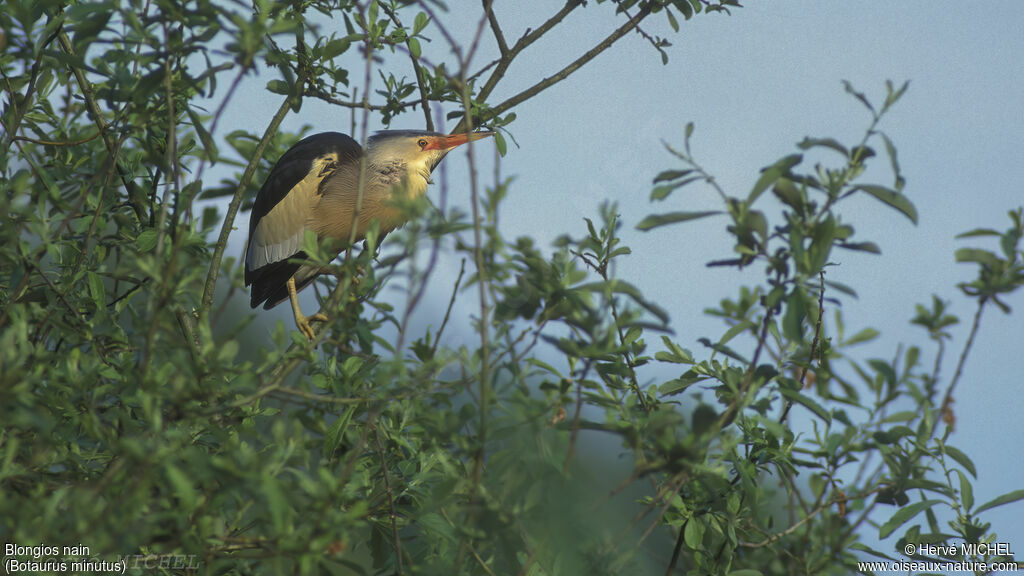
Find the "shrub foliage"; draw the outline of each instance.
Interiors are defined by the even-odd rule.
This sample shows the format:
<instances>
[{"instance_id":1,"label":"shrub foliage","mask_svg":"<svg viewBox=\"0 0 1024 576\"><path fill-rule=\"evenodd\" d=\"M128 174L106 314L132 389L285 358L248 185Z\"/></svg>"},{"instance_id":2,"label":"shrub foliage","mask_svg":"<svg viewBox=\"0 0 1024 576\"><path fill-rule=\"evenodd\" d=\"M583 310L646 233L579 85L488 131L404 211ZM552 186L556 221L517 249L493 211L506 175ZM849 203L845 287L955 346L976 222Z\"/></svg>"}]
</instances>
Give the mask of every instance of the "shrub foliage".
<instances>
[{"instance_id":1,"label":"shrub foliage","mask_svg":"<svg viewBox=\"0 0 1024 576\"><path fill-rule=\"evenodd\" d=\"M238 259L226 243L271 164L299 135L279 130L282 120L313 99L329 103L359 127L416 114L433 130L432 109L442 109L461 131L477 125L499 131L498 150L505 153L516 106L561 81L628 33L639 32L666 59L671 43L643 28L657 15L676 30L688 20L740 9L735 1L661 0L567 1L525 32L506 30L484 0L475 28L455 30L442 5L432 2L307 0L284 3L6 1L0 15L2 91L0 307L0 540L21 545L89 546L88 558L126 561L130 573L275 574L846 574L872 556L905 560L904 545L992 542L996 537L983 512L1024 498L1021 490L982 504L973 498L974 463L950 442L955 391L985 308L1008 310L1003 297L1024 284L1024 216L1016 209L1006 230L980 229L963 233L966 243L993 236L997 250L964 246L955 257L978 268L977 280L959 287L977 305L968 339L957 343L948 330L959 321L939 295L919 307L913 320L928 336L881 359L858 357L855 346L880 335L872 327L848 331L838 304L856 289L829 280L828 268L852 251L880 253L841 213L850 197L875 199L879 218L917 220L883 119L907 87L889 84L880 103L846 86L869 119L860 142L812 137L752 178L749 193L726 191L699 163L691 150L692 124L666 151L666 170L653 176L651 199L661 210L633 225L608 204L548 247L498 233L498 212L513 181L468 176L472 210L425 207L403 232L327 262L335 273L318 281L326 322L314 344L279 323L269 343L250 336L254 313L235 311L246 298ZM704 217L720 220L735 246L729 258L709 253L709 265L741 269L744 283L705 312L722 320L723 330L697 354L676 342L684 330L614 265L631 254L619 236L624 224L665 237ZM501 102L493 96L515 59L543 36L563 34L566 16L581 10L614 10L617 24L595 48L519 84L529 86ZM272 118L230 127L224 111L257 72L280 103ZM425 331L410 327L440 258L461 260L464 266ZM719 209L688 213L671 207L697 185L719 195ZM460 304L469 303L475 335L461 337L445 327ZM892 170L887 185L867 180L871 162ZM940 372L944 354L960 351L954 372ZM896 547L875 550L860 541L867 533ZM16 554L22 562L68 557L60 554ZM484 43L494 47L495 60L478 65ZM941 559L967 560L958 548Z\"/></svg>"}]
</instances>

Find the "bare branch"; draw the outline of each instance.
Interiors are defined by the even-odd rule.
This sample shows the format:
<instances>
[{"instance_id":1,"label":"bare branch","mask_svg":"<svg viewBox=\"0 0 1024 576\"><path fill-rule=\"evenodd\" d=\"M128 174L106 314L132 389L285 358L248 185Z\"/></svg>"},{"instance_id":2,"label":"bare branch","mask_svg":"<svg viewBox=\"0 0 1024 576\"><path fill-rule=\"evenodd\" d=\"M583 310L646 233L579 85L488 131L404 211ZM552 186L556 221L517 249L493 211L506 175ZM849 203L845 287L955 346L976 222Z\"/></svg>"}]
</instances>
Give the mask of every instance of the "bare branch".
<instances>
[{"instance_id":1,"label":"bare branch","mask_svg":"<svg viewBox=\"0 0 1024 576\"><path fill-rule=\"evenodd\" d=\"M493 114L498 115L531 98L550 87L567 78L598 55L612 46L615 42L634 29L650 14L650 7L646 6L593 48L555 74L542 80L533 86L509 98L493 108ZM483 100L490 93L486 84L477 97ZM499 70L503 75L504 69L500 62L491 77L500 77ZM515 53L519 43L512 48L510 53Z\"/></svg>"},{"instance_id":2,"label":"bare branch","mask_svg":"<svg viewBox=\"0 0 1024 576\"><path fill-rule=\"evenodd\" d=\"M221 263L231 231L245 192L267 147L292 105L295 98L301 98L301 87L305 79L300 77L301 81L297 83L300 91L299 95L286 97L268 125L255 149L232 197L213 253L201 302L200 314L205 318L211 306Z\"/></svg>"},{"instance_id":3,"label":"bare branch","mask_svg":"<svg viewBox=\"0 0 1024 576\"><path fill-rule=\"evenodd\" d=\"M477 95L480 100L485 100L504 76L507 69L517 55L541 37L548 31L559 23L570 13L581 4L578 0L567 0L563 7L535 30L529 30L510 48L506 49L498 60L486 67L497 66ZM488 9L489 17L493 15Z\"/></svg>"},{"instance_id":4,"label":"bare branch","mask_svg":"<svg viewBox=\"0 0 1024 576\"><path fill-rule=\"evenodd\" d=\"M103 140L108 152L113 158L117 158L119 148L108 133L108 127L103 115L102 111L97 103L92 85L85 76L81 69L68 65L77 82L89 112ZM117 171L128 194L129 202L139 221L142 222L146 221L145 198L125 169L117 162ZM70 39L61 26L57 37L63 51L70 56L76 55Z\"/></svg>"},{"instance_id":5,"label":"bare branch","mask_svg":"<svg viewBox=\"0 0 1024 576\"><path fill-rule=\"evenodd\" d=\"M498 20L493 11L493 0L482 0L484 10L487 16L488 21L496 42L498 46L500 55L505 57L509 50Z\"/></svg>"},{"instance_id":6,"label":"bare branch","mask_svg":"<svg viewBox=\"0 0 1024 576\"><path fill-rule=\"evenodd\" d=\"M425 85L425 76L417 57L409 46L412 36L406 35L406 39L405 43L412 67L417 80L417 85L420 95L420 102L425 118L425 125L427 130L433 131L435 130L432 117L430 113L429 102ZM396 12L389 7L385 2L379 5L388 15L394 24L400 28L404 28Z\"/></svg>"}]
</instances>

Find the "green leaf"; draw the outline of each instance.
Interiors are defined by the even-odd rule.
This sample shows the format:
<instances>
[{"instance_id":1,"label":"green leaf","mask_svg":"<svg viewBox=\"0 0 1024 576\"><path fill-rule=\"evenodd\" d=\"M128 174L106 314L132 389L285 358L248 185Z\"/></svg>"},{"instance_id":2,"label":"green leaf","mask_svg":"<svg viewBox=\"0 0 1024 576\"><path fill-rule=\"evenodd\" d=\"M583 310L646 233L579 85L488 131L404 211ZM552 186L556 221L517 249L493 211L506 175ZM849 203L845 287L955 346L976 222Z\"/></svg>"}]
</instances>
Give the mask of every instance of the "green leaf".
<instances>
[{"instance_id":1,"label":"green leaf","mask_svg":"<svg viewBox=\"0 0 1024 576\"><path fill-rule=\"evenodd\" d=\"M1000 232L993 229L985 228L978 228L956 235L955 238L958 239L973 237L990 236L1000 236Z\"/></svg>"},{"instance_id":2,"label":"green leaf","mask_svg":"<svg viewBox=\"0 0 1024 576\"><path fill-rule=\"evenodd\" d=\"M1016 490L1000 496L979 506L973 513L977 514L990 509L1017 501L1024 500L1024 489Z\"/></svg>"},{"instance_id":3,"label":"green leaf","mask_svg":"<svg viewBox=\"0 0 1024 576\"><path fill-rule=\"evenodd\" d=\"M322 52L322 58L325 60L331 60L345 52L349 49L351 43L347 38L331 39L324 46Z\"/></svg>"},{"instance_id":4,"label":"green leaf","mask_svg":"<svg viewBox=\"0 0 1024 576\"><path fill-rule=\"evenodd\" d=\"M499 131L495 131L494 139L498 152L501 157L505 156L507 152L507 143L503 135Z\"/></svg>"},{"instance_id":5,"label":"green leaf","mask_svg":"<svg viewBox=\"0 0 1024 576\"><path fill-rule=\"evenodd\" d=\"M654 178L653 183L664 182L681 178L693 173L693 169L687 169L685 170L669 170L661 172Z\"/></svg>"},{"instance_id":6,"label":"green leaf","mask_svg":"<svg viewBox=\"0 0 1024 576\"><path fill-rule=\"evenodd\" d=\"M343 440L352 416L356 410L356 406L350 406L344 414L336 419L328 429L325 435L323 452L326 457L331 458L335 453Z\"/></svg>"},{"instance_id":7,"label":"green leaf","mask_svg":"<svg viewBox=\"0 0 1024 576\"><path fill-rule=\"evenodd\" d=\"M747 200L747 204L752 204L765 190L771 186L781 177L789 173L792 168L799 164L802 160L803 156L799 154L792 154L781 159L771 166L764 169L761 176L755 184Z\"/></svg>"},{"instance_id":8,"label":"green leaf","mask_svg":"<svg viewBox=\"0 0 1024 576\"><path fill-rule=\"evenodd\" d=\"M684 540L687 546L693 550L701 550L705 528L704 524L694 518L688 520L684 529Z\"/></svg>"},{"instance_id":9,"label":"green leaf","mask_svg":"<svg viewBox=\"0 0 1024 576\"><path fill-rule=\"evenodd\" d=\"M874 339L879 336L880 332L878 330L869 327L862 330L842 343L845 345L852 345L873 340Z\"/></svg>"},{"instance_id":10,"label":"green leaf","mask_svg":"<svg viewBox=\"0 0 1024 576\"><path fill-rule=\"evenodd\" d=\"M378 19L379 4L377 0L372 0L369 5L368 12L367 20L371 26L376 24Z\"/></svg>"},{"instance_id":11,"label":"green leaf","mask_svg":"<svg viewBox=\"0 0 1024 576\"><path fill-rule=\"evenodd\" d=\"M991 252L982 249L966 248L962 248L955 251L955 260L960 263L972 262L992 267L997 266L999 262L998 256Z\"/></svg>"},{"instance_id":12,"label":"green leaf","mask_svg":"<svg viewBox=\"0 0 1024 576\"><path fill-rule=\"evenodd\" d=\"M757 325L749 320L744 319L731 326L723 335L717 343L718 346L723 346L738 335L746 331L757 327Z\"/></svg>"},{"instance_id":13,"label":"green leaf","mask_svg":"<svg viewBox=\"0 0 1024 576\"><path fill-rule=\"evenodd\" d=\"M686 0L673 0L672 4L681 12L686 20L688 20L692 17L693 13L692 7L688 4Z\"/></svg>"},{"instance_id":14,"label":"green leaf","mask_svg":"<svg viewBox=\"0 0 1024 576\"><path fill-rule=\"evenodd\" d=\"M105 289L102 280L99 275L90 270L87 274L90 295L98 309L103 309L106 305Z\"/></svg>"},{"instance_id":15,"label":"green leaf","mask_svg":"<svg viewBox=\"0 0 1024 576\"><path fill-rule=\"evenodd\" d=\"M942 502L941 500L933 499L914 503L899 509L891 518L880 527L879 532L879 539L885 539L895 530L910 520L922 511Z\"/></svg>"},{"instance_id":16,"label":"green leaf","mask_svg":"<svg viewBox=\"0 0 1024 576\"><path fill-rule=\"evenodd\" d=\"M830 413L814 400L798 391L779 387L781 393L786 399L803 406L827 423L831 423L831 417Z\"/></svg>"},{"instance_id":17,"label":"green leaf","mask_svg":"<svg viewBox=\"0 0 1024 576\"><path fill-rule=\"evenodd\" d=\"M698 212L673 212L661 214L653 214L646 217L637 225L637 229L643 231L647 231L660 226L694 220L722 213L719 211L700 211Z\"/></svg>"},{"instance_id":18,"label":"green leaf","mask_svg":"<svg viewBox=\"0 0 1024 576\"><path fill-rule=\"evenodd\" d=\"M417 13L414 21L413 30L414 35L418 34L429 24L430 20L429 16L423 11Z\"/></svg>"},{"instance_id":19,"label":"green leaf","mask_svg":"<svg viewBox=\"0 0 1024 576\"><path fill-rule=\"evenodd\" d=\"M267 503L267 508L271 519L272 525L277 532L281 533L285 531L288 513L290 509L288 501L277 479L270 475L263 477L262 487L262 491Z\"/></svg>"},{"instance_id":20,"label":"green leaf","mask_svg":"<svg viewBox=\"0 0 1024 576\"><path fill-rule=\"evenodd\" d=\"M136 239L136 246L140 253L145 253L154 249L157 241L157 231L152 228L148 228L142 231Z\"/></svg>"},{"instance_id":21,"label":"green leaf","mask_svg":"<svg viewBox=\"0 0 1024 576\"><path fill-rule=\"evenodd\" d=\"M826 280L825 283L826 286L839 292L845 294L854 298L858 298L856 291L851 287L845 284L838 282Z\"/></svg>"},{"instance_id":22,"label":"green leaf","mask_svg":"<svg viewBox=\"0 0 1024 576\"><path fill-rule=\"evenodd\" d=\"M421 47L418 39L414 37L409 37L407 43L410 53L414 58L419 59L421 56Z\"/></svg>"},{"instance_id":23,"label":"green leaf","mask_svg":"<svg viewBox=\"0 0 1024 576\"><path fill-rule=\"evenodd\" d=\"M279 79L275 79L267 82L266 88L270 92L283 95L287 95L291 94L291 87L286 81Z\"/></svg>"},{"instance_id":24,"label":"green leaf","mask_svg":"<svg viewBox=\"0 0 1024 576\"><path fill-rule=\"evenodd\" d=\"M882 132L878 132L884 142L894 176L894 188L898 191L902 191L905 184L904 178L902 177L896 149L892 142L886 134Z\"/></svg>"},{"instance_id":25,"label":"green leaf","mask_svg":"<svg viewBox=\"0 0 1024 576\"><path fill-rule=\"evenodd\" d=\"M974 500L972 487L968 479L964 473L959 470L955 470L959 478L960 492L963 505L965 510L969 511L973 508Z\"/></svg>"},{"instance_id":26,"label":"green leaf","mask_svg":"<svg viewBox=\"0 0 1024 576\"><path fill-rule=\"evenodd\" d=\"M675 190L691 183L702 179L702 176L692 176L676 182L655 187L651 193L651 200L662 200L665 198Z\"/></svg>"},{"instance_id":27,"label":"green leaf","mask_svg":"<svg viewBox=\"0 0 1024 576\"><path fill-rule=\"evenodd\" d=\"M914 411L902 411L890 415L880 420L880 423L908 422L914 419L918 416L918 412Z\"/></svg>"},{"instance_id":28,"label":"green leaf","mask_svg":"<svg viewBox=\"0 0 1024 576\"><path fill-rule=\"evenodd\" d=\"M909 80L905 81L899 89L894 90L891 80L887 80L886 83L887 96L883 107L883 111L887 109L898 101L909 87Z\"/></svg>"},{"instance_id":29,"label":"green leaf","mask_svg":"<svg viewBox=\"0 0 1024 576\"><path fill-rule=\"evenodd\" d=\"M783 333L786 339L795 342L799 342L803 340L804 331L803 329L804 319L807 313L804 296L801 290L797 289L792 292L786 299L785 311L782 323Z\"/></svg>"},{"instance_id":30,"label":"green leaf","mask_svg":"<svg viewBox=\"0 0 1024 576\"><path fill-rule=\"evenodd\" d=\"M880 430L873 433L872 438L878 443L887 445L897 443L901 438L914 436L914 431L906 426L896 426L887 430Z\"/></svg>"},{"instance_id":31,"label":"green leaf","mask_svg":"<svg viewBox=\"0 0 1024 576\"><path fill-rule=\"evenodd\" d=\"M670 10L665 10L669 23L674 32L679 32L679 24L675 17Z\"/></svg>"},{"instance_id":32,"label":"green leaf","mask_svg":"<svg viewBox=\"0 0 1024 576\"><path fill-rule=\"evenodd\" d=\"M872 185L859 185L852 188L855 190L861 190L902 213L916 225L918 220L918 215L916 209L907 197L891 189L882 186Z\"/></svg>"},{"instance_id":33,"label":"green leaf","mask_svg":"<svg viewBox=\"0 0 1024 576\"><path fill-rule=\"evenodd\" d=\"M805 137L804 140L797 144L798 147L803 150L807 150L816 147L825 147L836 151L843 155L844 158L848 158L850 154L848 150L837 141L831 138L817 138Z\"/></svg>"},{"instance_id":34,"label":"green leaf","mask_svg":"<svg viewBox=\"0 0 1024 576\"><path fill-rule=\"evenodd\" d=\"M165 464L165 471L168 480L173 487L175 494L187 510L191 510L195 507L198 496L190 478L171 462Z\"/></svg>"},{"instance_id":35,"label":"green leaf","mask_svg":"<svg viewBox=\"0 0 1024 576\"><path fill-rule=\"evenodd\" d=\"M219 151L215 141L211 135L203 125L203 122L192 108L188 106L187 112L194 128L202 143L208 158L215 163L219 156Z\"/></svg>"},{"instance_id":36,"label":"green leaf","mask_svg":"<svg viewBox=\"0 0 1024 576\"><path fill-rule=\"evenodd\" d=\"M662 186L658 186L653 189L651 193L650 199L659 201L665 199L671 192L675 190L676 186L668 185L664 185Z\"/></svg>"},{"instance_id":37,"label":"green leaf","mask_svg":"<svg viewBox=\"0 0 1024 576\"><path fill-rule=\"evenodd\" d=\"M694 362L692 355L688 350L683 349L666 336L662 335L661 337L664 345L670 350L668 352L660 351L655 354L655 358L660 361L664 362L682 364L693 364Z\"/></svg>"},{"instance_id":38,"label":"green leaf","mask_svg":"<svg viewBox=\"0 0 1024 576\"><path fill-rule=\"evenodd\" d=\"M883 376L887 384L892 385L896 383L896 373L892 366L884 360L878 359L869 359L867 362L874 370Z\"/></svg>"},{"instance_id":39,"label":"green leaf","mask_svg":"<svg viewBox=\"0 0 1024 576\"><path fill-rule=\"evenodd\" d=\"M864 94L854 89L851 83L843 79L842 83L846 91L857 99L877 118L877 114L873 106Z\"/></svg>"},{"instance_id":40,"label":"green leaf","mask_svg":"<svg viewBox=\"0 0 1024 576\"><path fill-rule=\"evenodd\" d=\"M973 477L977 478L976 468L972 460L964 453L955 447L945 444L943 448L944 453L950 457L970 473Z\"/></svg>"},{"instance_id":41,"label":"green leaf","mask_svg":"<svg viewBox=\"0 0 1024 576\"><path fill-rule=\"evenodd\" d=\"M863 242L854 242L850 243L846 242L836 242L837 247L850 250L866 252L876 254L881 254L881 249L876 243L868 241Z\"/></svg>"},{"instance_id":42,"label":"green leaf","mask_svg":"<svg viewBox=\"0 0 1024 576\"><path fill-rule=\"evenodd\" d=\"M875 550L862 543L857 542L850 545L849 548L855 550L863 552L876 557L886 559L891 561L895 561L895 559L881 552Z\"/></svg>"}]
</instances>

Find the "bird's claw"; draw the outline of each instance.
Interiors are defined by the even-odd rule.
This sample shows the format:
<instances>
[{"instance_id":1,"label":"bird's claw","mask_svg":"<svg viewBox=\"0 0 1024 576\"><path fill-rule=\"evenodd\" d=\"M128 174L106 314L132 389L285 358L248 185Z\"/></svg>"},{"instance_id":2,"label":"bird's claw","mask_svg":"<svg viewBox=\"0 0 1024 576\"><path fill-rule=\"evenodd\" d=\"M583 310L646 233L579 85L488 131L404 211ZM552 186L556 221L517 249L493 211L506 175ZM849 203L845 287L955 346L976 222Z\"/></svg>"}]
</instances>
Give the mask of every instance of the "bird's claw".
<instances>
[{"instance_id":1,"label":"bird's claw","mask_svg":"<svg viewBox=\"0 0 1024 576\"><path fill-rule=\"evenodd\" d=\"M310 324L310 321L327 322L328 320L327 316L321 313L317 313L309 317L303 316L297 316L295 317L297 327L300 331L309 341L313 341L315 337L315 334Z\"/></svg>"}]
</instances>

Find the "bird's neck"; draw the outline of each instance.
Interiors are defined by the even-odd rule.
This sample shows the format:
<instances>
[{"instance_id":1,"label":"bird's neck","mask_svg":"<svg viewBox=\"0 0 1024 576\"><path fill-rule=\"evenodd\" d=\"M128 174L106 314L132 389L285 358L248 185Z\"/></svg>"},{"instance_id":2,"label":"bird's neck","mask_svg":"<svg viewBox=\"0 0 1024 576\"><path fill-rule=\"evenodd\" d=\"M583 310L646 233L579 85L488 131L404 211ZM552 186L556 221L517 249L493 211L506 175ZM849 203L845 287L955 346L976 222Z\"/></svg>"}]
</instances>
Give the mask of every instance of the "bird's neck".
<instances>
[{"instance_id":1,"label":"bird's neck","mask_svg":"<svg viewBox=\"0 0 1024 576\"><path fill-rule=\"evenodd\" d=\"M425 166L416 166L401 160L391 160L369 166L371 177L381 184L393 190L397 189L410 198L416 198L423 195L426 191L427 184L432 183L430 176L430 170Z\"/></svg>"}]
</instances>

